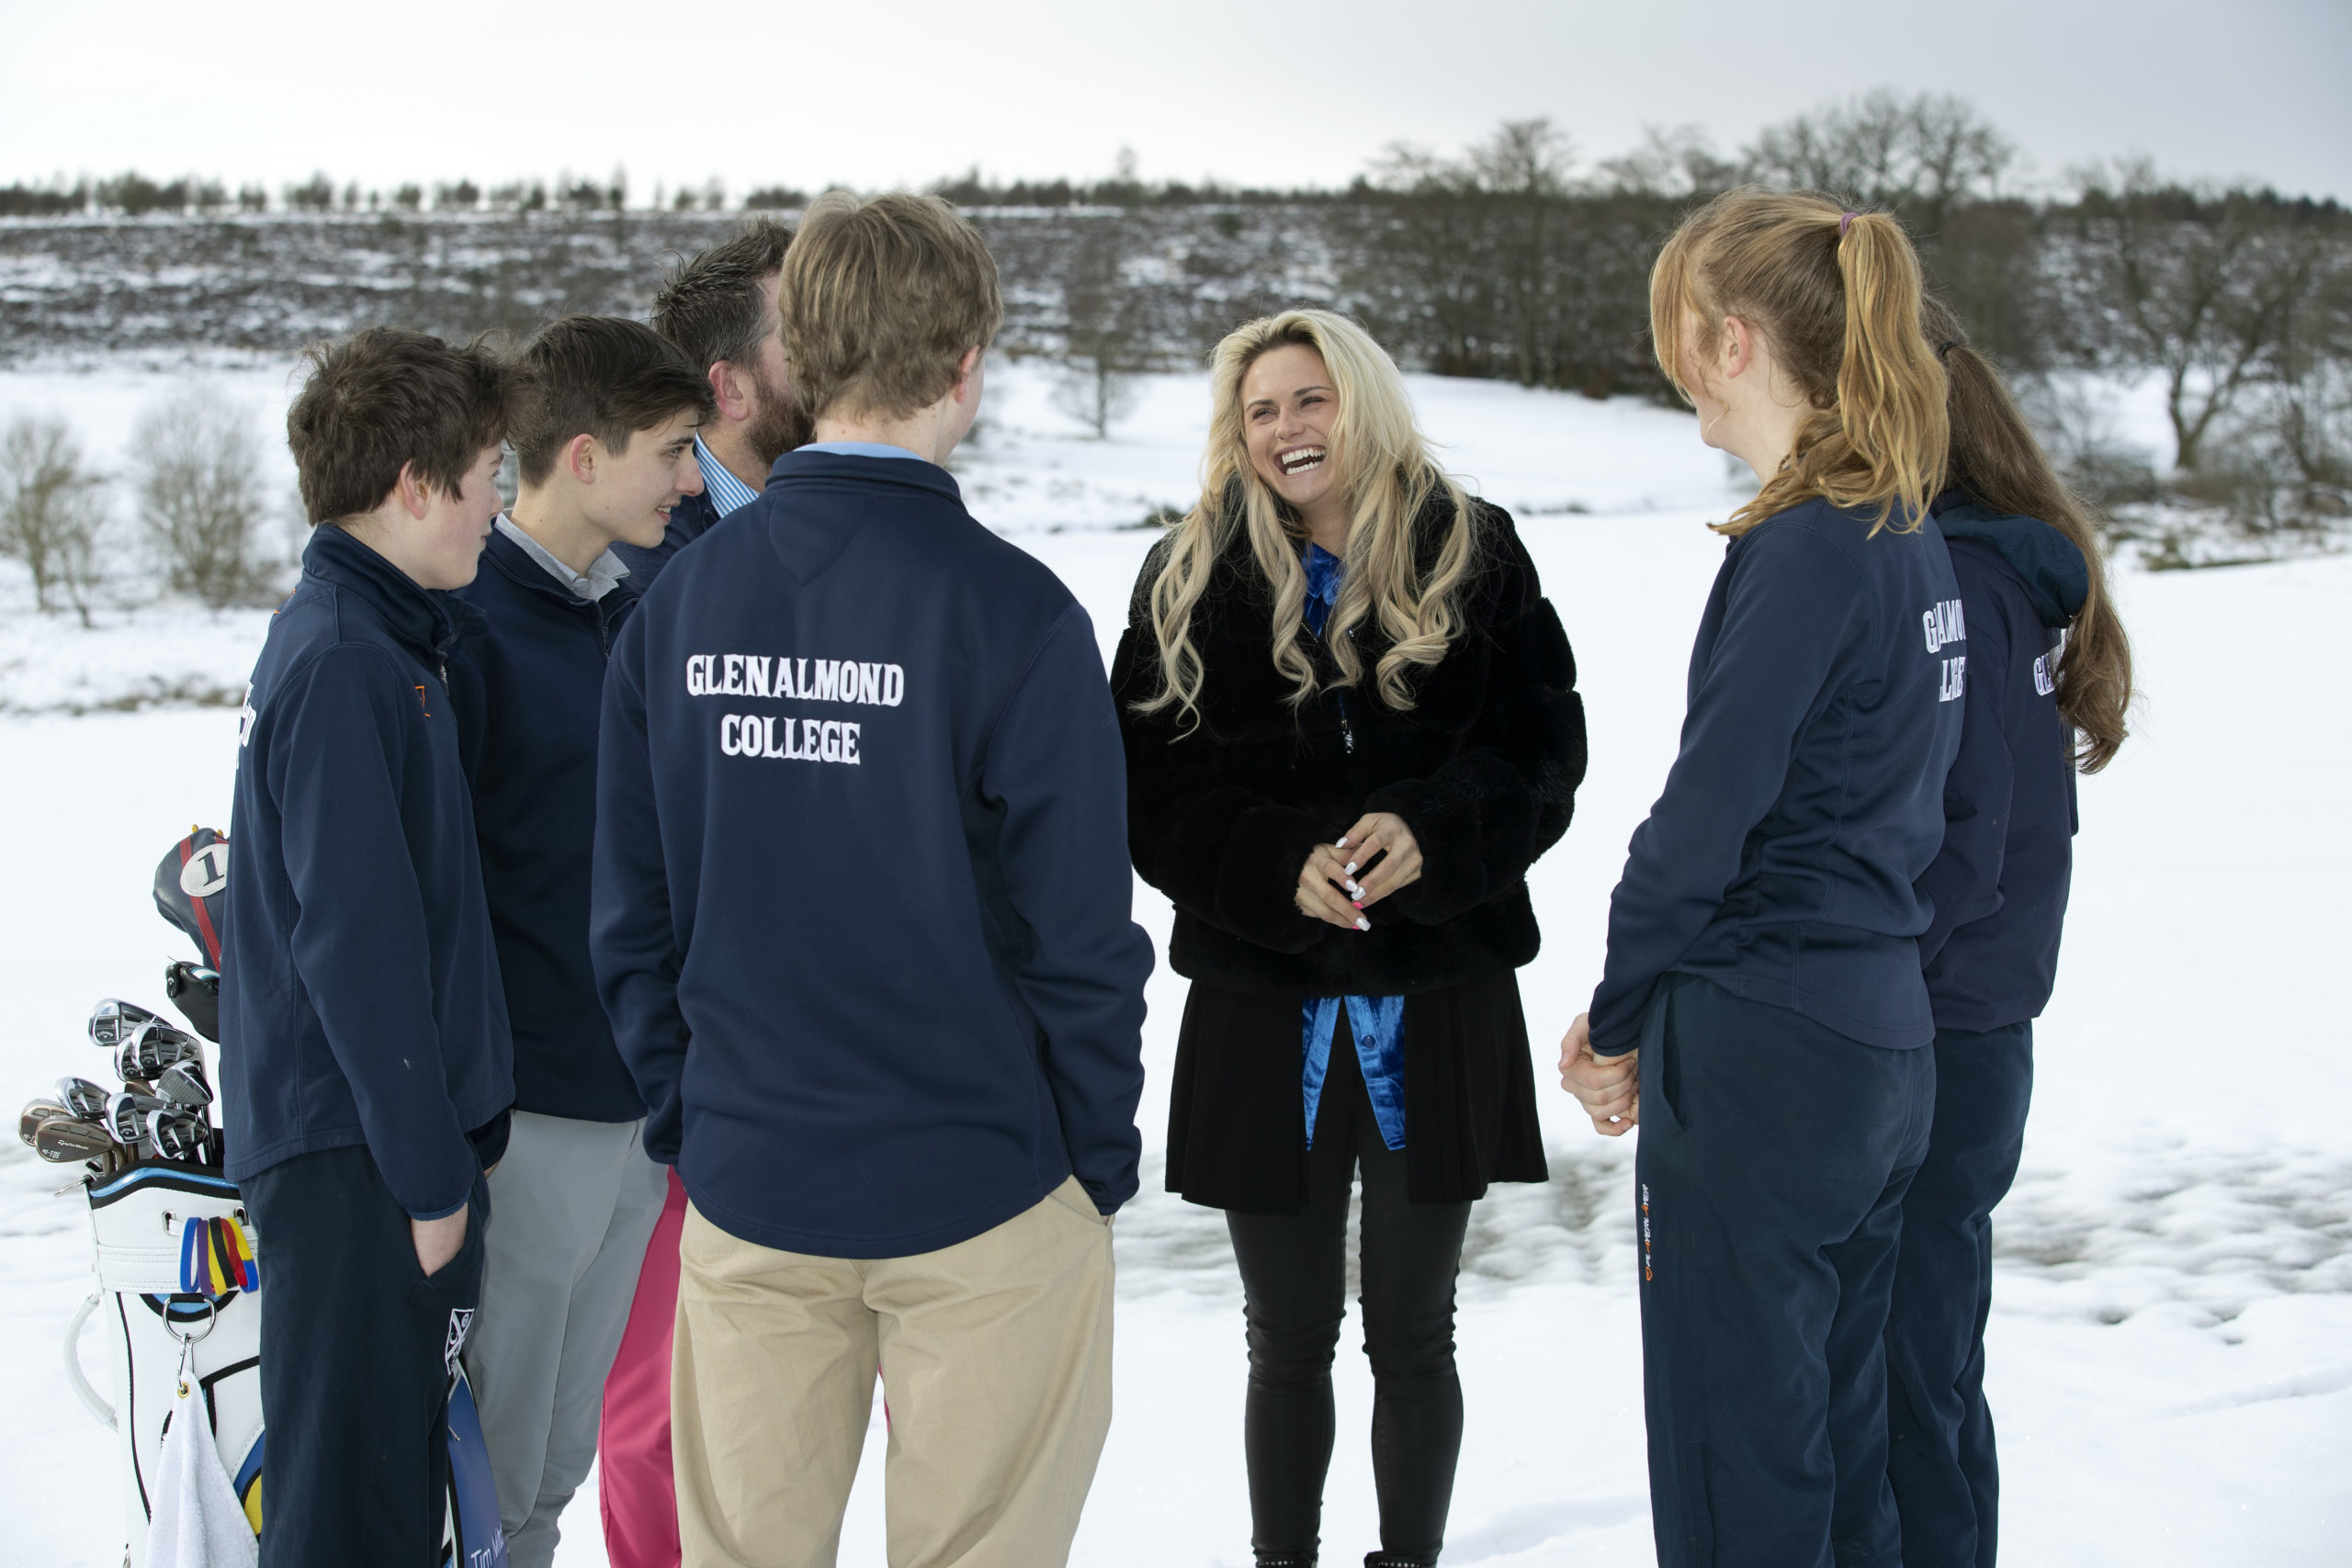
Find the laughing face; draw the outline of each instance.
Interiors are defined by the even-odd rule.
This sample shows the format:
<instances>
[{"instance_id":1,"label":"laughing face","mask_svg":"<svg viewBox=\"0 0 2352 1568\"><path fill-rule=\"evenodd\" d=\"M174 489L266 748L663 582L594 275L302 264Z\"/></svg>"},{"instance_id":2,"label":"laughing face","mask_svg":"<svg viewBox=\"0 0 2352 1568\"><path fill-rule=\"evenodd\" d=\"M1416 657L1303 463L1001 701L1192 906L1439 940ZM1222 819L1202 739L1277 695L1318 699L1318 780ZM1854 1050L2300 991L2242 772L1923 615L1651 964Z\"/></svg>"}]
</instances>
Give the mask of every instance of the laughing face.
<instances>
[{"instance_id":1,"label":"laughing face","mask_svg":"<svg viewBox=\"0 0 2352 1568\"><path fill-rule=\"evenodd\" d=\"M1241 389L1244 434L1252 468L1272 491L1309 522L1340 503L1344 491L1330 440L1340 408L1324 359L1312 346L1287 344L1261 354L1245 371Z\"/></svg>"}]
</instances>

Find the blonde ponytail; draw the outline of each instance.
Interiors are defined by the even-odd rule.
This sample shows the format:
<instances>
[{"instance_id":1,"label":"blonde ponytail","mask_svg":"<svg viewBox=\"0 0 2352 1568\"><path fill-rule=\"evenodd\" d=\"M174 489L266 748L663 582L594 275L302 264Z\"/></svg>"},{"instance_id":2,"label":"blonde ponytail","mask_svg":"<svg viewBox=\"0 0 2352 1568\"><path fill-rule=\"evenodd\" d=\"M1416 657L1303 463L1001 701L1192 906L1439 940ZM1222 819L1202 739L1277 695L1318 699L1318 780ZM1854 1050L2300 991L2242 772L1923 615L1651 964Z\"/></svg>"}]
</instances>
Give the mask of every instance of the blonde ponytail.
<instances>
[{"instance_id":1,"label":"blonde ponytail","mask_svg":"<svg viewBox=\"0 0 2352 1568\"><path fill-rule=\"evenodd\" d=\"M1880 213L1848 213L1826 196L1746 188L1720 196L1683 221L1660 254L1650 281L1653 335L1660 367L1688 399L1679 367L1683 336L1695 324L1701 355L1712 354L1722 320L1734 315L1748 321L1770 344L1775 360L1815 408L1786 462L1719 530L1735 537L1770 516L1818 495L1842 508L1877 508L1876 528L1918 529L1944 475L1950 435L1944 370L1921 332L1922 276L1916 253L1895 220Z\"/></svg>"}]
</instances>

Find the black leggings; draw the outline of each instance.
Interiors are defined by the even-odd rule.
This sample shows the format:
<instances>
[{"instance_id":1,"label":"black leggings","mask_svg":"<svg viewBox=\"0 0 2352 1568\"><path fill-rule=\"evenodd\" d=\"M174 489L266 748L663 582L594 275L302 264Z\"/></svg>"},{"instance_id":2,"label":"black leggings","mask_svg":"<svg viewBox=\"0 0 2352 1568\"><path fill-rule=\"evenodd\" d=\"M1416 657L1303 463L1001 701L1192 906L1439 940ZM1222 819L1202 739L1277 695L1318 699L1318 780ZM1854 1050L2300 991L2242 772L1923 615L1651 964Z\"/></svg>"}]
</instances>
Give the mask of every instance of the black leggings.
<instances>
[{"instance_id":1,"label":"black leggings","mask_svg":"<svg viewBox=\"0 0 2352 1568\"><path fill-rule=\"evenodd\" d=\"M1345 1234L1351 1175L1362 1166L1361 1307L1375 1390L1371 1440L1383 1552L1408 1563L1435 1563L1442 1545L1463 1429L1463 1404L1453 1344L1454 1283L1471 1204L1413 1204L1407 1200L1407 1155L1384 1146L1343 1017L1334 1044L1308 1161L1308 1206L1293 1215L1227 1213L1228 1227L1245 1289L1250 1367L1244 1437L1256 1553L1261 1562L1312 1564L1317 1554L1323 1488L1335 1438L1331 1370L1344 1311Z\"/></svg>"}]
</instances>

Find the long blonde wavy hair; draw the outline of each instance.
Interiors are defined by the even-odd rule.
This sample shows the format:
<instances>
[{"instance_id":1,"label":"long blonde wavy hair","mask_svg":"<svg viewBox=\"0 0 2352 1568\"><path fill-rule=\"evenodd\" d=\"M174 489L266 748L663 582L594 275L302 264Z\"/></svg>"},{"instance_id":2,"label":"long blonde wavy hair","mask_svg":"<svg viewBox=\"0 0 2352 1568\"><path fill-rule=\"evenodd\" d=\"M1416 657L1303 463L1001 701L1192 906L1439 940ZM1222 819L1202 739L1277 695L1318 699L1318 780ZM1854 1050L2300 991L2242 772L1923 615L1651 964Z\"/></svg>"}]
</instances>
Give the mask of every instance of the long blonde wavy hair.
<instances>
[{"instance_id":1,"label":"long blonde wavy hair","mask_svg":"<svg viewBox=\"0 0 2352 1568\"><path fill-rule=\"evenodd\" d=\"M1293 686L1289 701L1296 708L1318 689L1315 665L1299 643L1307 583L1302 559L1303 525L1259 476L1249 457L1241 391L1244 376L1260 356L1283 345L1307 346L1322 355L1338 410L1328 445L1351 513L1342 587L1324 629L1343 688L1363 683L1363 661L1349 633L1369 617L1390 641L1372 673L1378 699L1394 710L1413 707L1412 673L1441 662L1465 619L1463 600L1476 560L1476 520L1464 491L1431 460L1394 361L1360 325L1332 311L1293 310L1247 322L1225 337L1212 355L1213 412L1198 502L1176 525L1148 599L1163 680L1157 694L1135 705L1143 714L1174 707L1193 722L1206 671L1192 640L1192 618L1237 527L1245 527L1259 570L1274 595L1270 658ZM1441 491L1451 513L1451 525L1425 576L1417 551L1415 521Z\"/></svg>"},{"instance_id":2,"label":"long blonde wavy hair","mask_svg":"<svg viewBox=\"0 0 2352 1568\"><path fill-rule=\"evenodd\" d=\"M1793 380L1814 409L1787 461L1717 530L1736 537L1772 515L1817 495L1840 507L1877 506L1879 527L1916 532L1942 484L1950 436L1945 373L1921 329L1922 276L1916 252L1897 220L1883 213L1846 211L1826 195L1745 187L1724 193L1684 220L1665 245L1653 269L1649 301L1655 349L1662 371L1689 401L1680 353L1687 333L1702 364L1715 352L1724 317L1741 316L1764 335L1781 369Z\"/></svg>"}]
</instances>

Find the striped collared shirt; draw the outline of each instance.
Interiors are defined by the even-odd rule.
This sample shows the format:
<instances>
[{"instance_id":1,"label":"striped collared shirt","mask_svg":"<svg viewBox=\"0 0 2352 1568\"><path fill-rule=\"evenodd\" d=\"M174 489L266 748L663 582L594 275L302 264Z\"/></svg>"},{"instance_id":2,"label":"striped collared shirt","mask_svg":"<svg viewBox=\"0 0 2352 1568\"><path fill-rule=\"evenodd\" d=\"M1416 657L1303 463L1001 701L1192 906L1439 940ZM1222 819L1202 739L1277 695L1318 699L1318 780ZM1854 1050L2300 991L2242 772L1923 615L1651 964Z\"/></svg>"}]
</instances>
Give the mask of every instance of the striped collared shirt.
<instances>
[{"instance_id":1,"label":"striped collared shirt","mask_svg":"<svg viewBox=\"0 0 2352 1568\"><path fill-rule=\"evenodd\" d=\"M695 440L695 457L704 480L706 495L718 516L724 517L756 500L758 491L745 484L718 460L697 434Z\"/></svg>"}]
</instances>

